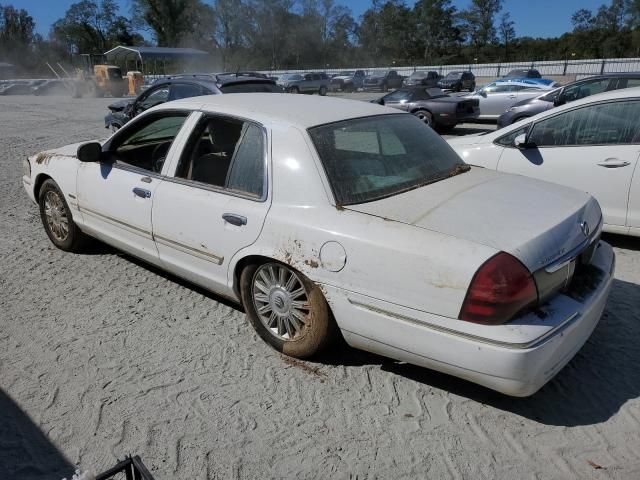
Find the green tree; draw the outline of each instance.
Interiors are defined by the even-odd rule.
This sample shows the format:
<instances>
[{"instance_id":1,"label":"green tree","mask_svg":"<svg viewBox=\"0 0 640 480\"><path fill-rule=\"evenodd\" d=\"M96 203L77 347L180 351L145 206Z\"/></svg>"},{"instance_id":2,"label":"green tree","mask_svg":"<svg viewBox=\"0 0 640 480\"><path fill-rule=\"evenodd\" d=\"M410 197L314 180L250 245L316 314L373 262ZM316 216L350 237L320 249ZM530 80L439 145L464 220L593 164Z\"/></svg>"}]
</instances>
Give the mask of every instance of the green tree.
<instances>
[{"instance_id":1,"label":"green tree","mask_svg":"<svg viewBox=\"0 0 640 480\"><path fill-rule=\"evenodd\" d=\"M472 0L470 7L462 12L460 16L463 24L463 30L471 44L473 44L477 50L490 44L495 43L497 39L495 23L495 18L502 8L502 0Z\"/></svg>"},{"instance_id":2,"label":"green tree","mask_svg":"<svg viewBox=\"0 0 640 480\"><path fill-rule=\"evenodd\" d=\"M457 52L462 39L460 30L457 25L456 20L457 11L450 0L418 0L414 6L413 12L416 19L416 27L417 41L422 53L422 61L427 64L431 63L435 64L452 56L452 52Z\"/></svg>"},{"instance_id":3,"label":"green tree","mask_svg":"<svg viewBox=\"0 0 640 480\"><path fill-rule=\"evenodd\" d=\"M509 49L515 40L516 36L515 28L514 27L515 23L511 19L509 12L502 14L498 28L499 36L504 47L504 61L509 62L510 51Z\"/></svg>"},{"instance_id":4,"label":"green tree","mask_svg":"<svg viewBox=\"0 0 640 480\"><path fill-rule=\"evenodd\" d=\"M198 19L197 15L201 12L202 1L198 0L132 0L132 12L136 26L150 28L153 32L156 41L159 46L177 47L182 39L187 36Z\"/></svg>"}]
</instances>

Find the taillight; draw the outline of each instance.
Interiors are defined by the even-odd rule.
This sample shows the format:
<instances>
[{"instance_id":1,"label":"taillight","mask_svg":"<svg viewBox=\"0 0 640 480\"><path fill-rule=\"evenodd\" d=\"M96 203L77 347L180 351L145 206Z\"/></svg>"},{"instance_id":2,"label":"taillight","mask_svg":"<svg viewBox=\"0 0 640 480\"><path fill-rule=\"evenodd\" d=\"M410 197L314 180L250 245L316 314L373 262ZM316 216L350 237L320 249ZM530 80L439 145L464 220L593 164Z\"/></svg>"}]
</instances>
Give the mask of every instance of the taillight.
<instances>
[{"instance_id":1,"label":"taillight","mask_svg":"<svg viewBox=\"0 0 640 480\"><path fill-rule=\"evenodd\" d=\"M535 305L538 299L536 284L529 270L513 256L504 252L500 252L485 262L475 274L469 288L458 319L472 322L493 325L506 323L522 310Z\"/></svg>"}]
</instances>

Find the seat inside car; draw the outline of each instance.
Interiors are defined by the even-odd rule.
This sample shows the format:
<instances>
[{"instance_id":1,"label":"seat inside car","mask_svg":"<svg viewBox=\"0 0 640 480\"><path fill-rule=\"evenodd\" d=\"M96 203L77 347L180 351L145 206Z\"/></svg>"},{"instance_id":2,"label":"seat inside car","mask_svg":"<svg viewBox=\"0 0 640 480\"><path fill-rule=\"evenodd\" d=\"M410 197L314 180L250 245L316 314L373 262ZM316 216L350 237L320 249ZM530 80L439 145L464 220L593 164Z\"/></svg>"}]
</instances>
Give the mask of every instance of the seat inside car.
<instances>
[{"instance_id":1,"label":"seat inside car","mask_svg":"<svg viewBox=\"0 0 640 480\"><path fill-rule=\"evenodd\" d=\"M218 186L224 186L229 168L238 142L241 136L243 126L242 123L218 119L210 119L194 150L190 178L195 181Z\"/></svg>"}]
</instances>

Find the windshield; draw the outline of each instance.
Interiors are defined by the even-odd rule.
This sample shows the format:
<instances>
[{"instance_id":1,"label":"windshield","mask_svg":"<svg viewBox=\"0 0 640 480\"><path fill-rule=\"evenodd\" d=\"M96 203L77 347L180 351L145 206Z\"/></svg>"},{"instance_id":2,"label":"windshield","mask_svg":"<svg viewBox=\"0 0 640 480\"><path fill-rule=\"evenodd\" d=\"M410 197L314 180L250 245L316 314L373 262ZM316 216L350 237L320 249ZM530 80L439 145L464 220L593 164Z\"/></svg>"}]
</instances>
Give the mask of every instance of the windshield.
<instances>
[{"instance_id":1,"label":"windshield","mask_svg":"<svg viewBox=\"0 0 640 480\"><path fill-rule=\"evenodd\" d=\"M460 72L451 72L447 74L445 78L448 79L459 79L462 75L462 73Z\"/></svg>"},{"instance_id":2,"label":"windshield","mask_svg":"<svg viewBox=\"0 0 640 480\"><path fill-rule=\"evenodd\" d=\"M348 205L373 201L425 185L466 171L470 169L443 139L429 127L412 115L396 114L345 120L312 128L308 130L326 172L338 205Z\"/></svg>"},{"instance_id":3,"label":"windshield","mask_svg":"<svg viewBox=\"0 0 640 480\"><path fill-rule=\"evenodd\" d=\"M416 71L410 75L410 78L422 78L427 77L428 73L429 72L420 71Z\"/></svg>"},{"instance_id":4,"label":"windshield","mask_svg":"<svg viewBox=\"0 0 640 480\"><path fill-rule=\"evenodd\" d=\"M405 100L409 101L410 97L411 91L407 90L403 90L399 89L383 97L385 102L399 102Z\"/></svg>"},{"instance_id":5,"label":"windshield","mask_svg":"<svg viewBox=\"0 0 640 480\"><path fill-rule=\"evenodd\" d=\"M280 80L288 81L297 80L302 80L302 76L299 74L285 74L280 77Z\"/></svg>"},{"instance_id":6,"label":"windshield","mask_svg":"<svg viewBox=\"0 0 640 480\"><path fill-rule=\"evenodd\" d=\"M338 76L351 76L355 75L355 72L353 71L343 71L339 73Z\"/></svg>"}]
</instances>

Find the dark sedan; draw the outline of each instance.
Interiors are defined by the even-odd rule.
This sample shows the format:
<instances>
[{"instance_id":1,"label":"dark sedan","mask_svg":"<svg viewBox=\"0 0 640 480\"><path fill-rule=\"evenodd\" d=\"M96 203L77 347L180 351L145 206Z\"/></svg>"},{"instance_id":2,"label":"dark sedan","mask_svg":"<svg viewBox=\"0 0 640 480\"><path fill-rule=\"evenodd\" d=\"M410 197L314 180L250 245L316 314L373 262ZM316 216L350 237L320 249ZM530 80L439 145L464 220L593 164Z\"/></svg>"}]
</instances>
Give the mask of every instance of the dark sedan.
<instances>
[{"instance_id":1,"label":"dark sedan","mask_svg":"<svg viewBox=\"0 0 640 480\"><path fill-rule=\"evenodd\" d=\"M475 91L476 86L475 77L471 71L451 71L443 78L437 82L437 87L438 87L444 90L449 90L457 92L464 90L471 92Z\"/></svg>"},{"instance_id":2,"label":"dark sedan","mask_svg":"<svg viewBox=\"0 0 640 480\"><path fill-rule=\"evenodd\" d=\"M519 102L513 105L499 117L497 122L498 128L502 128L560 105L602 92L640 86L640 73L620 73L594 76L571 83L536 97Z\"/></svg>"},{"instance_id":3,"label":"dark sedan","mask_svg":"<svg viewBox=\"0 0 640 480\"><path fill-rule=\"evenodd\" d=\"M204 74L188 75L179 75L160 79L134 99L121 100L108 106L110 113L105 116L105 128L110 128L114 131L119 129L130 120L142 112L156 105L170 101L185 98L204 95L236 93L261 92L283 92L282 88L277 85L275 81L266 78L249 76L245 74L226 73L215 75Z\"/></svg>"},{"instance_id":4,"label":"dark sedan","mask_svg":"<svg viewBox=\"0 0 640 480\"><path fill-rule=\"evenodd\" d=\"M405 77L398 74L396 70L390 70L388 71L376 72L369 75L363 80L363 90L378 90L384 92L390 89L398 88L402 86Z\"/></svg>"},{"instance_id":5,"label":"dark sedan","mask_svg":"<svg viewBox=\"0 0 640 480\"><path fill-rule=\"evenodd\" d=\"M476 119L480 112L478 99L450 96L438 88L416 87L404 87L373 101L382 105L399 109L411 113L433 128L442 131L449 130L453 128L459 123Z\"/></svg>"}]
</instances>

